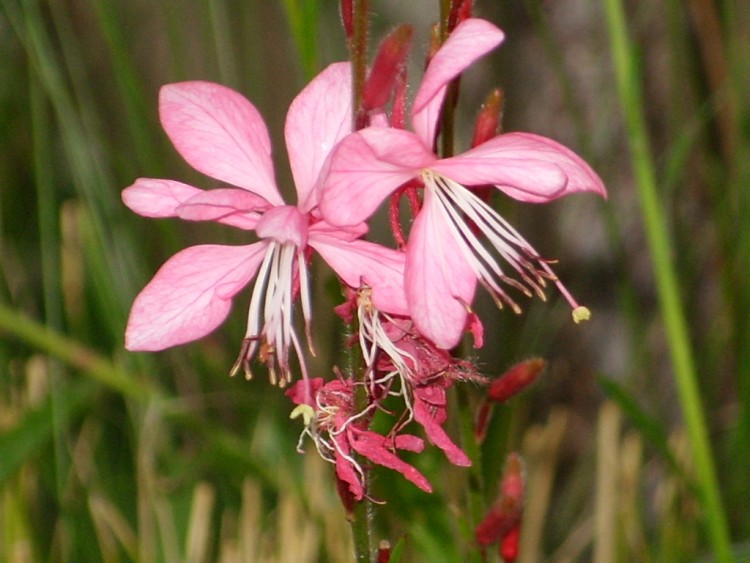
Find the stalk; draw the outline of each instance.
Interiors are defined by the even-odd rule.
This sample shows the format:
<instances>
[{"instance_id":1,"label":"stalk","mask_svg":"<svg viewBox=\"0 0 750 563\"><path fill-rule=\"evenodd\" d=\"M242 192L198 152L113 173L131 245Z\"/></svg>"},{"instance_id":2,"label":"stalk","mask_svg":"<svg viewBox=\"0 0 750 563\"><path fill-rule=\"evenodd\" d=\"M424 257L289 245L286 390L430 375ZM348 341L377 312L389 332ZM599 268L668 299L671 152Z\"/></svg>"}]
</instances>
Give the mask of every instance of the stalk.
<instances>
[{"instance_id":1,"label":"stalk","mask_svg":"<svg viewBox=\"0 0 750 563\"><path fill-rule=\"evenodd\" d=\"M656 176L649 145L643 105L633 50L628 37L622 0L607 0L604 4L616 77L618 93L628 136L628 141L643 220L657 286L661 316L664 323L676 384L694 460L707 531L717 562L732 562L729 533L725 515L720 499L719 489L696 379L696 373L672 255L672 245L667 230L664 214L657 192Z\"/></svg>"}]
</instances>

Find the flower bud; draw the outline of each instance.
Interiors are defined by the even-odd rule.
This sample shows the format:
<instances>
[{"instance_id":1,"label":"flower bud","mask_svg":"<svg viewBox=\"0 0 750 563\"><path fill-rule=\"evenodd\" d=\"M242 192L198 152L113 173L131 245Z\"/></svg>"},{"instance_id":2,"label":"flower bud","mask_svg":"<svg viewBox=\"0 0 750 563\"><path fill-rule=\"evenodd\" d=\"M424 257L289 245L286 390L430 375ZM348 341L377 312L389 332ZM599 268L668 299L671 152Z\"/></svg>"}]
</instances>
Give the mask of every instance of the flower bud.
<instances>
[{"instance_id":1,"label":"flower bud","mask_svg":"<svg viewBox=\"0 0 750 563\"><path fill-rule=\"evenodd\" d=\"M353 36L353 4L352 0L341 0L340 8L342 23L347 41L350 42Z\"/></svg>"},{"instance_id":2,"label":"flower bud","mask_svg":"<svg viewBox=\"0 0 750 563\"><path fill-rule=\"evenodd\" d=\"M385 106L393 91L398 77L403 67L410 48L413 29L410 25L404 24L398 27L385 38L381 44L363 90L363 96L362 105L365 110L371 110Z\"/></svg>"},{"instance_id":3,"label":"flower bud","mask_svg":"<svg viewBox=\"0 0 750 563\"><path fill-rule=\"evenodd\" d=\"M502 90L498 88L490 93L482 107L477 117L471 147L475 147L497 136L501 131L501 124L504 102L504 96Z\"/></svg>"},{"instance_id":4,"label":"flower bud","mask_svg":"<svg viewBox=\"0 0 750 563\"><path fill-rule=\"evenodd\" d=\"M500 541L500 554L507 561L514 561L517 556L522 512L523 510L524 482L522 460L518 453L514 452L508 455L502 477L498 498L475 530L475 536L480 546L484 547Z\"/></svg>"},{"instance_id":5,"label":"flower bud","mask_svg":"<svg viewBox=\"0 0 750 563\"><path fill-rule=\"evenodd\" d=\"M488 400L496 402L504 402L524 389L533 383L541 372L546 366L546 361L541 358L532 358L521 362L513 366L497 379L490 384L487 395Z\"/></svg>"}]
</instances>

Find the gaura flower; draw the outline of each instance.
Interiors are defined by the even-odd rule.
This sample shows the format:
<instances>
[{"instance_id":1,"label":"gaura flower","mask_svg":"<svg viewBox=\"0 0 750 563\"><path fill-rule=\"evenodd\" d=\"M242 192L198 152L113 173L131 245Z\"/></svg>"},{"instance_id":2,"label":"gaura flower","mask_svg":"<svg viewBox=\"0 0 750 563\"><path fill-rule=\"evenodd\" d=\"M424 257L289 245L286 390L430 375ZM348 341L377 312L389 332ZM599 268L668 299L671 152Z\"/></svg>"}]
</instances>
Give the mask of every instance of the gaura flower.
<instances>
[{"instance_id":1,"label":"gaura flower","mask_svg":"<svg viewBox=\"0 0 750 563\"><path fill-rule=\"evenodd\" d=\"M347 484L349 491L356 501L364 497L364 472L354 457L355 452L374 463L397 471L421 489L427 492L433 491L427 479L417 469L400 459L393 451L397 449L421 453L425 444L419 437L402 433L387 437L367 429L366 422L377 404L372 402L363 412L355 412L353 395L354 385L350 380L336 379L324 383L323 378L313 378L308 381L298 381L286 393L298 407L292 412L292 417L302 416L305 427L301 439L306 435L311 437L322 458L334 464L337 478Z\"/></svg>"},{"instance_id":2,"label":"gaura flower","mask_svg":"<svg viewBox=\"0 0 750 563\"><path fill-rule=\"evenodd\" d=\"M317 180L331 149L351 130L350 69L348 63L335 63L318 75L293 101L286 117L285 136L298 201L297 205L286 205L275 182L269 135L259 112L247 99L229 88L209 82L188 82L166 85L160 90L160 121L176 149L193 168L232 187L205 191L173 180L139 179L121 194L126 206L146 217L176 217L193 221L213 221L255 233L260 240L245 246L199 245L182 250L166 262L134 301L126 331L126 347L130 350L156 351L197 339L214 330L227 317L234 296L257 276L251 298L244 344L233 373L244 367L249 377L249 362L258 350L268 363L272 381L278 368L280 385L290 380L288 355L291 347L296 351L304 374L300 342L293 328L293 304L299 294L309 346L311 312L307 260L314 249L347 284L357 288L363 280L374 290L374 298L382 309L400 313L407 311L402 286L404 262L403 254L357 238L368 230L364 224L336 227L321 219L317 211Z\"/></svg>"},{"instance_id":3,"label":"gaura flower","mask_svg":"<svg viewBox=\"0 0 750 563\"><path fill-rule=\"evenodd\" d=\"M320 206L323 217L334 225L353 226L368 218L385 198L407 182L417 179L424 187L423 206L413 223L406 249L405 288L410 314L418 330L445 350L457 344L465 327L478 282L488 290L500 307L504 302L518 312L519 307L502 287L503 282L530 296L535 293L542 297L546 279L552 280L571 304L576 322L587 317L588 310L579 306L554 274L548 264L515 229L472 191L471 187L491 185L519 201L541 203L572 193L590 191L606 196L602 182L587 164L573 152L550 139L527 133L501 134L457 156L441 159L433 151L437 121L448 84L473 62L500 44L504 37L502 32L490 23L479 19L467 19L458 26L431 60L415 97L411 112L412 132L395 128L371 127L346 136L332 153L327 176L321 185ZM515 271L517 278L510 277L501 267L500 258ZM478 229L490 243L487 249L475 233Z\"/></svg>"}]
</instances>

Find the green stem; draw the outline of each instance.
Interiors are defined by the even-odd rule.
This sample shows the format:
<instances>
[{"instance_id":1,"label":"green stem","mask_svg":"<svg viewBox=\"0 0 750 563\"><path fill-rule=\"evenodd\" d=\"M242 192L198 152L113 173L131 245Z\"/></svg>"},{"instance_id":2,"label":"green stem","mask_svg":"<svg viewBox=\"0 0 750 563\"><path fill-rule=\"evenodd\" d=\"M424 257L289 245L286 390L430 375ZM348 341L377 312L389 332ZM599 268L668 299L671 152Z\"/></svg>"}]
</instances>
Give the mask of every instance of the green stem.
<instances>
[{"instance_id":1,"label":"green stem","mask_svg":"<svg viewBox=\"0 0 750 563\"><path fill-rule=\"evenodd\" d=\"M369 0L353 0L353 35L350 46L350 54L352 65L352 113L355 129L360 126L358 118L361 107L365 82L367 65L367 53L369 10Z\"/></svg>"},{"instance_id":2,"label":"green stem","mask_svg":"<svg viewBox=\"0 0 750 563\"><path fill-rule=\"evenodd\" d=\"M454 150L454 133L455 111L458 99L460 75L448 85L443 104L439 123L440 127L440 157L445 158L453 156ZM452 30L449 27L450 19L451 1L442 0L440 7L441 12L440 16L440 37L441 43L444 43Z\"/></svg>"},{"instance_id":3,"label":"green stem","mask_svg":"<svg viewBox=\"0 0 750 563\"><path fill-rule=\"evenodd\" d=\"M728 527L722 505L697 383L695 370L685 318L682 308L670 241L657 192L656 177L651 156L634 54L628 37L622 0L606 0L605 9L619 96L625 122L643 219L658 291L661 313L665 327L679 397L694 458L699 489L701 493L708 533L717 561L727 562L732 560Z\"/></svg>"},{"instance_id":4,"label":"green stem","mask_svg":"<svg viewBox=\"0 0 750 563\"><path fill-rule=\"evenodd\" d=\"M356 131L362 124L359 119L367 68L367 52L369 13L369 0L353 0L353 34L350 44L350 54L352 65L352 109L353 127ZM356 454L355 458L362 469L364 496L362 500L354 503L353 512L350 516L355 552L355 560L359 563L374 563L376 559L372 526L374 508L369 494L370 474L368 461ZM357 346L345 347L345 353L348 365L348 371L356 382L364 383L365 375L364 361ZM356 385L354 398L354 412L362 412L367 408L369 399L366 384ZM348 326L349 335L357 333L356 320Z\"/></svg>"}]
</instances>

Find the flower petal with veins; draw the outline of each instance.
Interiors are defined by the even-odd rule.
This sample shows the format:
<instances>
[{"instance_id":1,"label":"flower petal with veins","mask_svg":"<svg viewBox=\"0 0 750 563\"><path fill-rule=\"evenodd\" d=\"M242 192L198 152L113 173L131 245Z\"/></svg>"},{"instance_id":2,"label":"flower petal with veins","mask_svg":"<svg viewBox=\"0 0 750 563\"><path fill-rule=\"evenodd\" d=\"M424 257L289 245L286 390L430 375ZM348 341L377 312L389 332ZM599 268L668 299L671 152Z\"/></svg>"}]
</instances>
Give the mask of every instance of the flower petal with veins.
<instances>
[{"instance_id":1,"label":"flower petal with veins","mask_svg":"<svg viewBox=\"0 0 750 563\"><path fill-rule=\"evenodd\" d=\"M262 118L254 105L240 94L229 88L212 82L192 81L165 85L160 90L159 109L162 125L177 150L193 168L211 177L258 194L274 205L284 204L275 183L269 135Z\"/></svg>"},{"instance_id":2,"label":"flower petal with veins","mask_svg":"<svg viewBox=\"0 0 750 563\"><path fill-rule=\"evenodd\" d=\"M213 331L226 317L231 307L231 300L252 278L256 273L264 254L266 244L262 242L246 246L201 245L182 250L167 261L137 297L132 307L125 336L127 350L156 351L197 339Z\"/></svg>"}]
</instances>

